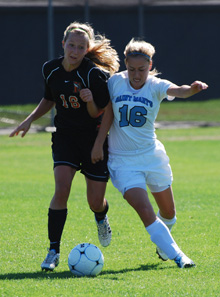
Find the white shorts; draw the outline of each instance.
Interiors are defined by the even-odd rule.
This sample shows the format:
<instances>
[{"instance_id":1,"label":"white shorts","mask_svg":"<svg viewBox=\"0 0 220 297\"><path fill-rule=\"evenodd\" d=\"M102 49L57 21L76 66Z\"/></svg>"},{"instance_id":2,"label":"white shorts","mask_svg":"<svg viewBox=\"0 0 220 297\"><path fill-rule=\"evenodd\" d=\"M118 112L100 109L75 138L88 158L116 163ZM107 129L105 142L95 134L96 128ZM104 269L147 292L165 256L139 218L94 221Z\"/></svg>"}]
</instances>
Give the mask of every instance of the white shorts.
<instances>
[{"instance_id":1,"label":"white shorts","mask_svg":"<svg viewBox=\"0 0 220 297\"><path fill-rule=\"evenodd\" d=\"M110 153L109 155L108 166L112 183L123 195L129 189L138 187L141 188L146 189L146 184L151 192L160 192L168 188L172 184L173 178L171 167L169 163L169 158L166 153L165 149L163 145L160 141L156 140L156 142L145 151L140 153L140 152L133 154L116 154Z\"/></svg>"}]
</instances>

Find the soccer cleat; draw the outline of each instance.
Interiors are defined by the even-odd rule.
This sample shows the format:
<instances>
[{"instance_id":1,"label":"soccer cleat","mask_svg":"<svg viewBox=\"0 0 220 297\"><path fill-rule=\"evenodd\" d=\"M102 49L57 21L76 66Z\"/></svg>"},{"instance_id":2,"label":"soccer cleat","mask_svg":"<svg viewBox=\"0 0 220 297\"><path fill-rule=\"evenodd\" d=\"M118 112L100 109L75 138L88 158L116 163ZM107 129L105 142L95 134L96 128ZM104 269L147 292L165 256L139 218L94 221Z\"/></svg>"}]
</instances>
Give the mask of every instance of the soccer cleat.
<instances>
[{"instance_id":1,"label":"soccer cleat","mask_svg":"<svg viewBox=\"0 0 220 297\"><path fill-rule=\"evenodd\" d=\"M110 244L112 235L110 226L107 215L106 215L104 219L98 222L99 221L96 221L98 232L98 237L101 245L104 247L108 246Z\"/></svg>"},{"instance_id":2,"label":"soccer cleat","mask_svg":"<svg viewBox=\"0 0 220 297\"><path fill-rule=\"evenodd\" d=\"M181 268L189 268L194 267L196 266L194 262L185 255L183 254L178 256L174 259L174 260L178 267Z\"/></svg>"},{"instance_id":3,"label":"soccer cleat","mask_svg":"<svg viewBox=\"0 0 220 297\"><path fill-rule=\"evenodd\" d=\"M47 270L52 271L53 271L56 266L58 266L59 262L59 260L60 254L58 253L53 249L51 251L50 249L45 259L42 263L41 266L42 270L49 271Z\"/></svg>"},{"instance_id":4,"label":"soccer cleat","mask_svg":"<svg viewBox=\"0 0 220 297\"><path fill-rule=\"evenodd\" d=\"M169 259L165 253L157 246L156 251L156 253L161 260L166 261Z\"/></svg>"}]
</instances>

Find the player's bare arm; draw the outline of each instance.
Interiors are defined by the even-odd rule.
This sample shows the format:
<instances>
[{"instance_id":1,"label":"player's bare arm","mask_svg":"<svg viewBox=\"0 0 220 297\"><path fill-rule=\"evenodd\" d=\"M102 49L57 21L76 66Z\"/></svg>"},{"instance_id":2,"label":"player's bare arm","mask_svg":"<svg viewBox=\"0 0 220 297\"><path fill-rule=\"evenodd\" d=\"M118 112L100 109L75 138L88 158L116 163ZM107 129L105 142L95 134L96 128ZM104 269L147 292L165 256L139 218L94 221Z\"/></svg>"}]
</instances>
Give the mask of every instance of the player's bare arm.
<instances>
[{"instance_id":1,"label":"player's bare arm","mask_svg":"<svg viewBox=\"0 0 220 297\"><path fill-rule=\"evenodd\" d=\"M180 86L174 85L170 86L168 90L167 91L167 95L180 98L187 98L198 93L203 90L206 90L208 87L209 86L205 83L200 81L196 81L189 85L184 85Z\"/></svg>"},{"instance_id":2,"label":"player's bare arm","mask_svg":"<svg viewBox=\"0 0 220 297\"><path fill-rule=\"evenodd\" d=\"M47 100L43 98L40 102L39 104L29 116L17 127L13 130L9 136L10 137L16 136L20 133L19 132L23 131L23 132L20 137L24 137L29 130L32 122L38 119L48 112L54 106L54 102Z\"/></svg>"},{"instance_id":3,"label":"player's bare arm","mask_svg":"<svg viewBox=\"0 0 220 297\"><path fill-rule=\"evenodd\" d=\"M96 105L93 99L93 96L91 90L87 88L80 90L80 96L83 101L87 103L87 108L88 112L92 118L94 118L98 117L101 111Z\"/></svg>"},{"instance_id":4,"label":"player's bare arm","mask_svg":"<svg viewBox=\"0 0 220 297\"><path fill-rule=\"evenodd\" d=\"M91 155L91 159L93 164L101 160L103 160L104 155L103 150L103 145L109 130L112 124L114 116L112 108L112 104L111 101L110 101L104 110L104 113L99 131L92 150Z\"/></svg>"}]
</instances>

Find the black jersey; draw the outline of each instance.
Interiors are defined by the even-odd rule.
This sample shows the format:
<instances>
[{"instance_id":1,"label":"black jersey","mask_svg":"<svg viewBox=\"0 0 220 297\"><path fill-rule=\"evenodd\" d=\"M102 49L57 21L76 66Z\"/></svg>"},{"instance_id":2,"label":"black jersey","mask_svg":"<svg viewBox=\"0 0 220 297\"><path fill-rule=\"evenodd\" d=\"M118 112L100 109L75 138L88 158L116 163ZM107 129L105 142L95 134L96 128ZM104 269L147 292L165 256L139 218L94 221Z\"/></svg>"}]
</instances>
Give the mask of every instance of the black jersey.
<instances>
[{"instance_id":1,"label":"black jersey","mask_svg":"<svg viewBox=\"0 0 220 297\"><path fill-rule=\"evenodd\" d=\"M100 117L96 118L91 118L87 110L87 103L83 102L79 95L79 91L83 88L89 88L93 95L93 99L98 108L104 108L110 100L107 85L108 74L96 66L91 60L84 58L79 67L70 72L67 72L62 65L63 57L61 57L45 63L42 69L43 75L45 82L45 87L44 98L47 100L54 101L56 105L56 114L54 123L56 128L67 131L78 132L87 132L92 131L89 129L95 129L100 123Z\"/></svg>"}]
</instances>

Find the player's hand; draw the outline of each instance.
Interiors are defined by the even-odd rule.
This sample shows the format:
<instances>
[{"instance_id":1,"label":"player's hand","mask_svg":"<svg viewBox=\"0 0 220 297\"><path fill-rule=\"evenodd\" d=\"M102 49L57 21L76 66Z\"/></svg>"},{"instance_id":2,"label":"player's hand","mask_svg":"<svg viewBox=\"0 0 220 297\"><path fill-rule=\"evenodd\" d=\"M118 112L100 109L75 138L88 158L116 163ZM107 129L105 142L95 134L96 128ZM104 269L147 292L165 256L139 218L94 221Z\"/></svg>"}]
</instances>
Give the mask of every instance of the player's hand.
<instances>
[{"instance_id":1,"label":"player's hand","mask_svg":"<svg viewBox=\"0 0 220 297\"><path fill-rule=\"evenodd\" d=\"M85 102L91 102L93 101L93 97L92 93L90 89L86 88L87 89L81 89L80 92L80 96L84 103Z\"/></svg>"},{"instance_id":2,"label":"player's hand","mask_svg":"<svg viewBox=\"0 0 220 297\"><path fill-rule=\"evenodd\" d=\"M17 136L22 130L23 132L23 134L22 132L21 137L24 137L30 128L31 124L31 121L27 120L26 120L22 122L18 127L13 130L9 136L10 137Z\"/></svg>"},{"instance_id":3,"label":"player's hand","mask_svg":"<svg viewBox=\"0 0 220 297\"><path fill-rule=\"evenodd\" d=\"M104 159L104 155L103 148L101 146L95 145L94 144L91 154L91 160L93 164L94 164Z\"/></svg>"},{"instance_id":4,"label":"player's hand","mask_svg":"<svg viewBox=\"0 0 220 297\"><path fill-rule=\"evenodd\" d=\"M208 88L208 85L205 83L200 81L196 81L191 84L191 88L192 94L195 94L199 92Z\"/></svg>"}]
</instances>

